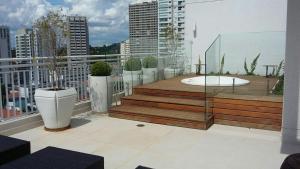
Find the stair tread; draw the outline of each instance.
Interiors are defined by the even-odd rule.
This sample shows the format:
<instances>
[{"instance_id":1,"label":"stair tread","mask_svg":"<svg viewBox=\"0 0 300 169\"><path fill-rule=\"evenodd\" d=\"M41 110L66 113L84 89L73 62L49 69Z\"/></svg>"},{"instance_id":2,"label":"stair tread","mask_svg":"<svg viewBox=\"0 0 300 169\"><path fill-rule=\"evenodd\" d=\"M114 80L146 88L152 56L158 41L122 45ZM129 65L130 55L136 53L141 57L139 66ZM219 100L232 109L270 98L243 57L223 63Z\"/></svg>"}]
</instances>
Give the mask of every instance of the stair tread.
<instances>
[{"instance_id":1,"label":"stair tread","mask_svg":"<svg viewBox=\"0 0 300 169\"><path fill-rule=\"evenodd\" d=\"M187 120L200 121L205 121L205 113L197 113L188 111L184 111L172 110L162 109L150 107L146 107L129 105L122 105L120 106L114 107L109 110L113 111L117 111L122 112L139 114L146 115L158 116L165 117L181 119Z\"/></svg>"},{"instance_id":2,"label":"stair tread","mask_svg":"<svg viewBox=\"0 0 300 169\"><path fill-rule=\"evenodd\" d=\"M158 102L162 103L179 104L185 105L200 106L204 107L205 105L205 101L203 100L196 100L192 99L178 98L164 97L156 96L144 95L136 94L134 95L123 97L123 99L137 100L144 101Z\"/></svg>"}]
</instances>

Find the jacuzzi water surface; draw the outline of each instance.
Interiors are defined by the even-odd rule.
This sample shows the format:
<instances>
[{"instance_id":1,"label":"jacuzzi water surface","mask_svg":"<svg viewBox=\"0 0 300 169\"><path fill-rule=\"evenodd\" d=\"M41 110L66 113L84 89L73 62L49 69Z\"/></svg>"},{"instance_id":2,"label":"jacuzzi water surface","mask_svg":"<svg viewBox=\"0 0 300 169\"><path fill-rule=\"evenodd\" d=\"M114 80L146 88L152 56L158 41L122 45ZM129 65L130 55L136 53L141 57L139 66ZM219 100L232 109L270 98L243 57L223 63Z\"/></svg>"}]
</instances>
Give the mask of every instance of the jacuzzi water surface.
<instances>
[{"instance_id":1,"label":"jacuzzi water surface","mask_svg":"<svg viewBox=\"0 0 300 169\"><path fill-rule=\"evenodd\" d=\"M205 83L207 87L208 86L233 86L233 81L235 85L235 86L239 86L248 84L250 81L243 79L235 77L221 76L206 76L206 83L205 82L205 76L200 76L196 77L183 79L180 81L185 84L192 85L196 85L205 86Z\"/></svg>"}]
</instances>

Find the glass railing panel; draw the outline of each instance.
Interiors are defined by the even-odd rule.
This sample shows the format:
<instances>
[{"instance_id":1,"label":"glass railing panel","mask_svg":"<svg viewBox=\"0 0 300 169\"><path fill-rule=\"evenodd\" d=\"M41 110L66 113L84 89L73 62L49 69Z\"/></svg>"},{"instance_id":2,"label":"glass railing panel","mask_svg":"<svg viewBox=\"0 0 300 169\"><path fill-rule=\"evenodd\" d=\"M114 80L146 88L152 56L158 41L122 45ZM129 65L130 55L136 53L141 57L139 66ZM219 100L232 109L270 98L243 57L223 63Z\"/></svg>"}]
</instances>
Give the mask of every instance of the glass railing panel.
<instances>
[{"instance_id":1,"label":"glass railing panel","mask_svg":"<svg viewBox=\"0 0 300 169\"><path fill-rule=\"evenodd\" d=\"M217 39L206 52L206 93L212 95L236 96L245 95L254 97L267 96L275 96L282 87L278 89L278 85L282 82L280 77L283 75L285 48L285 32L255 32L251 33L236 33L219 35Z\"/></svg>"}]
</instances>

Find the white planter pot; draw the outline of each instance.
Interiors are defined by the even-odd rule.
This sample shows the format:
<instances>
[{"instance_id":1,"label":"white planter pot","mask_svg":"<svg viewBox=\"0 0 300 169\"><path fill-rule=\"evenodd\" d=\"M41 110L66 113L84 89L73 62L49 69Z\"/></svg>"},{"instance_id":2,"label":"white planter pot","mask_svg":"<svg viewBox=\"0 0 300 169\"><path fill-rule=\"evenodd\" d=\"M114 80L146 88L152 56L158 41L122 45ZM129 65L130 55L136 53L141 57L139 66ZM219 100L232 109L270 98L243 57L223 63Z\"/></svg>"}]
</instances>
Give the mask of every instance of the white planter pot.
<instances>
[{"instance_id":1,"label":"white planter pot","mask_svg":"<svg viewBox=\"0 0 300 169\"><path fill-rule=\"evenodd\" d=\"M124 85L125 95L127 96L132 94L132 88L136 86L141 84L142 78L141 80L142 76L142 72L141 70L137 71L125 71L124 69L123 73L123 77Z\"/></svg>"},{"instance_id":2,"label":"white planter pot","mask_svg":"<svg viewBox=\"0 0 300 169\"><path fill-rule=\"evenodd\" d=\"M90 93L91 107L92 111L97 112L107 112L112 103L112 80L111 76L89 76L89 83Z\"/></svg>"},{"instance_id":3,"label":"white planter pot","mask_svg":"<svg viewBox=\"0 0 300 169\"><path fill-rule=\"evenodd\" d=\"M164 71L164 75L165 79L169 79L179 75L181 71L181 69L179 68L165 68Z\"/></svg>"},{"instance_id":4,"label":"white planter pot","mask_svg":"<svg viewBox=\"0 0 300 169\"><path fill-rule=\"evenodd\" d=\"M75 88L70 88L62 90L55 91L48 88L44 88L46 89L36 89L35 92L35 99L37 106L38 109L41 114L46 129L53 129L53 130L66 128L66 127L70 126L71 118L73 111L77 94Z\"/></svg>"},{"instance_id":5,"label":"white planter pot","mask_svg":"<svg viewBox=\"0 0 300 169\"><path fill-rule=\"evenodd\" d=\"M158 77L158 72L157 68L144 68L142 69L143 73L143 84L147 84L152 83L156 81Z\"/></svg>"}]
</instances>

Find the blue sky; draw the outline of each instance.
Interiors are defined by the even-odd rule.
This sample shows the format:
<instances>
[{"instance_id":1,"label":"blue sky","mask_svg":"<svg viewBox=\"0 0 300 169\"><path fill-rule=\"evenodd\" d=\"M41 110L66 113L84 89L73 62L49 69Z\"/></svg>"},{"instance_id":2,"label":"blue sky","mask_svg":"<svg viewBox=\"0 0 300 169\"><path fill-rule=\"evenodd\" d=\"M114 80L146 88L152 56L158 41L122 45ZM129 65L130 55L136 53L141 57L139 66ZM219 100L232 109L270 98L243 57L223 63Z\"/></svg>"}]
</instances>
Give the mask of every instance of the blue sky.
<instances>
[{"instance_id":1,"label":"blue sky","mask_svg":"<svg viewBox=\"0 0 300 169\"><path fill-rule=\"evenodd\" d=\"M142 0L0 0L0 25L6 25L10 27L11 33L11 40L12 46L15 46L15 33L17 29L22 28L30 28L34 20L46 14L49 10L54 9L63 9L64 13L68 15L80 15L88 17L90 40L90 44L93 46L101 46L105 44L110 44L115 42L119 42L128 38L128 7L129 3L139 2Z\"/></svg>"}]
</instances>

